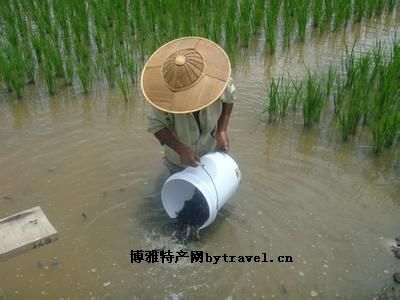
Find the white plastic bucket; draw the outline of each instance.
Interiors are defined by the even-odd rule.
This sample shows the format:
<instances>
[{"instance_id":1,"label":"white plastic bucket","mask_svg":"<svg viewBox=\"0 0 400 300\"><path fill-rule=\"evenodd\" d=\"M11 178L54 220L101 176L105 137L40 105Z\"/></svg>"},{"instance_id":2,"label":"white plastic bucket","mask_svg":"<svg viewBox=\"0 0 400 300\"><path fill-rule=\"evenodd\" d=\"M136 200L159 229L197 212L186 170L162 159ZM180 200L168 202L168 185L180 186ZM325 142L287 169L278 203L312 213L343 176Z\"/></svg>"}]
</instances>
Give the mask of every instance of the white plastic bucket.
<instances>
[{"instance_id":1,"label":"white plastic bucket","mask_svg":"<svg viewBox=\"0 0 400 300\"><path fill-rule=\"evenodd\" d=\"M200 165L196 167L188 167L182 171L174 174L169 177L164 184L161 193L161 197L164 208L171 218L176 218L178 213L183 209L185 201L191 199L194 193L196 188L202 193L207 202L209 210L209 217L205 223L201 225L200 229L204 228L209 225L215 220L218 210L227 202L237 189L241 179L241 174L238 166L234 160L227 154L219 152L215 152L203 156L200 161Z\"/></svg>"}]
</instances>

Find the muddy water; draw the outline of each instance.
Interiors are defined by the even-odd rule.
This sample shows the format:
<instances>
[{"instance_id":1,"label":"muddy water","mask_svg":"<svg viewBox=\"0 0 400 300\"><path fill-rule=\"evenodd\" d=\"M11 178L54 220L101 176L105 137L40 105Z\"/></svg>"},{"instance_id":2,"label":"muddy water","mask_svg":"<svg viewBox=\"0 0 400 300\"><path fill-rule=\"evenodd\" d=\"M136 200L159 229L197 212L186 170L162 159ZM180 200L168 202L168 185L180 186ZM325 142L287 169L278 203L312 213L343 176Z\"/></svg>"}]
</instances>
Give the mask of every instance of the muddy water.
<instances>
[{"instance_id":1,"label":"muddy water","mask_svg":"<svg viewBox=\"0 0 400 300\"><path fill-rule=\"evenodd\" d=\"M90 95L83 97L78 88L63 89L54 97L48 98L44 88L27 90L25 100L15 100L2 91L0 105L0 218L39 204L59 233L59 241L0 263L0 286L8 299L47 298L51 299L100 298L112 299L133 298L179 299L184 298L253 298L302 299L306 298L339 299L372 298L383 285L390 282L392 273L399 270L399 262L388 252L388 244L399 234L400 196L400 150L398 145L377 157L372 153L371 138L367 132L361 131L354 141L344 144L338 143L338 133L330 126L331 114L326 112L320 125L310 130L303 130L301 116L292 115L282 122L266 125L259 121L258 114L263 109L267 78L287 72L302 76L305 63L313 69L325 69L329 63L338 64L346 42L351 44L355 38L359 39L358 52L366 51L379 39L388 44L394 31L399 33L399 18L395 16L372 21L367 28L364 24L351 31L322 35L311 33L305 46L297 43L285 51L279 43L276 57L265 56L259 40L239 59L233 75L237 88L237 101L230 125L231 153L241 168L243 180L232 201L224 206L213 225L202 231L200 240L184 244L174 238L175 225L167 216L160 203L159 189L167 175L161 163L162 149L152 136L146 133L145 113L149 109L138 90L133 90L133 100L126 104L118 92L108 89L105 84L98 84ZM275 262L246 263L192 264L185 260L170 264L130 263L130 249L152 250L161 248L172 251L201 250L213 255L259 255L264 252ZM279 255L293 256L293 262L281 263L275 261Z\"/></svg>"}]
</instances>

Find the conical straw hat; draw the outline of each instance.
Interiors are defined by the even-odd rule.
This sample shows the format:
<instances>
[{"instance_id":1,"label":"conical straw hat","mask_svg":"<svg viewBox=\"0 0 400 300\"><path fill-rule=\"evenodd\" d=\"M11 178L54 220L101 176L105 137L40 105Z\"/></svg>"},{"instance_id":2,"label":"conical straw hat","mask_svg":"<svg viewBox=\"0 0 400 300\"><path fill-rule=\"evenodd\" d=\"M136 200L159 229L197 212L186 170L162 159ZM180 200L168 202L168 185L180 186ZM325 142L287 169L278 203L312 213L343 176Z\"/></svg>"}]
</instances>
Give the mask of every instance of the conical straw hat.
<instances>
[{"instance_id":1,"label":"conical straw hat","mask_svg":"<svg viewBox=\"0 0 400 300\"><path fill-rule=\"evenodd\" d=\"M209 40L199 37L186 37L171 41L159 48L149 59L144 67L141 78L141 86L144 96L152 105L161 110L172 113L187 113L196 111L208 106L215 101L221 96L227 85L231 72L231 68L229 58L223 49L215 43Z\"/></svg>"}]
</instances>

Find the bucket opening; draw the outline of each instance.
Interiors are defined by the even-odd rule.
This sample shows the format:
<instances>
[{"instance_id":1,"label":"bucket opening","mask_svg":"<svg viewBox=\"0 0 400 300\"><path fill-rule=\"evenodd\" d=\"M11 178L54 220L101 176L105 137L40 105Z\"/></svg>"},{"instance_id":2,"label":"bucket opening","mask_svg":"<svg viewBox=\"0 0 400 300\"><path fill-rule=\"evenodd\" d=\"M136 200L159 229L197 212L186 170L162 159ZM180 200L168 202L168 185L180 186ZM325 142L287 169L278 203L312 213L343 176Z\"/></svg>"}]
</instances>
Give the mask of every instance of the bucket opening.
<instances>
[{"instance_id":1,"label":"bucket opening","mask_svg":"<svg viewBox=\"0 0 400 300\"><path fill-rule=\"evenodd\" d=\"M210 209L207 201L204 196L202 192L195 187L192 197L184 202L183 208L177 213L177 219L179 223L192 226L199 227L205 223L209 219L210 213Z\"/></svg>"}]
</instances>

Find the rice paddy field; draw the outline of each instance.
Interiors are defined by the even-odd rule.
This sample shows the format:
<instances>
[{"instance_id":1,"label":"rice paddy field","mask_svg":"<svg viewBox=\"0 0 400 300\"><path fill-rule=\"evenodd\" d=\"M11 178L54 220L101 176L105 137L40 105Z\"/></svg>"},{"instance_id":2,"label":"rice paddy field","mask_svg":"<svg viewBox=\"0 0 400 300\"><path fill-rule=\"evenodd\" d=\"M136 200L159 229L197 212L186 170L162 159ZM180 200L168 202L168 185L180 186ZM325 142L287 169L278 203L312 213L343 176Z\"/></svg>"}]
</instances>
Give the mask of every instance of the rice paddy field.
<instances>
[{"instance_id":1,"label":"rice paddy field","mask_svg":"<svg viewBox=\"0 0 400 300\"><path fill-rule=\"evenodd\" d=\"M388 250L400 233L400 93L400 17L398 1L386 0L306 0L174 1L170 0L66 1L0 0L0 219L39 204L59 233L58 241L0 263L0 298L11 299L251 299L370 299L378 296L383 287L393 283L392 274L400 271L400 261ZM222 208L213 224L200 232L200 240L182 241L176 237L176 224L169 219L162 206L159 193L167 174L161 160L162 148L146 130L146 115L150 107L140 92L140 73L148 57L165 42L182 36L202 36L215 41L225 49L231 60L237 96L229 127L230 153L241 168L243 180L234 198ZM176 263L130 263L131 250L205 251L212 255L258 255L265 252L268 257L292 256L293 263L193 263L184 259Z\"/></svg>"}]
</instances>

